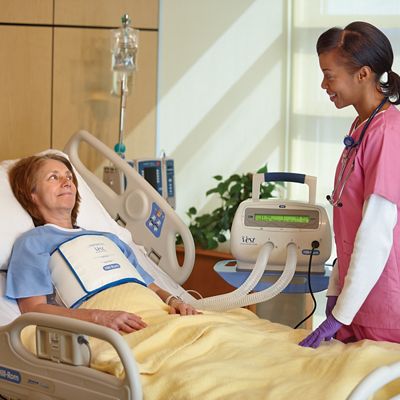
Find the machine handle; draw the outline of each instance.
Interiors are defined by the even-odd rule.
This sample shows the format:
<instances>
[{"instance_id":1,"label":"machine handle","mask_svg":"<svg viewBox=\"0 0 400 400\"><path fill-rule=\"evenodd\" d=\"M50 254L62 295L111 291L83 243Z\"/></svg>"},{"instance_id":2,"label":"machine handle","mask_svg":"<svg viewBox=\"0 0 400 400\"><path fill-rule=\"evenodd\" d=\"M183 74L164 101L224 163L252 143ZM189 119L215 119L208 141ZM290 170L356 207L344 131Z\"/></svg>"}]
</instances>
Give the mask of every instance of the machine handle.
<instances>
[{"instance_id":1,"label":"machine handle","mask_svg":"<svg viewBox=\"0 0 400 400\"><path fill-rule=\"evenodd\" d=\"M264 173L264 182L272 181L285 182L292 182L304 184L306 175L304 174L285 172L271 172L267 173Z\"/></svg>"},{"instance_id":2,"label":"machine handle","mask_svg":"<svg viewBox=\"0 0 400 400\"><path fill-rule=\"evenodd\" d=\"M286 182L291 182L305 184L309 187L309 204L315 204L316 198L316 186L317 178L313 176L303 174L286 172L270 172L268 173L259 173L253 175L252 188L252 201L258 201L260 197L260 185L265 182L273 181Z\"/></svg>"}]
</instances>

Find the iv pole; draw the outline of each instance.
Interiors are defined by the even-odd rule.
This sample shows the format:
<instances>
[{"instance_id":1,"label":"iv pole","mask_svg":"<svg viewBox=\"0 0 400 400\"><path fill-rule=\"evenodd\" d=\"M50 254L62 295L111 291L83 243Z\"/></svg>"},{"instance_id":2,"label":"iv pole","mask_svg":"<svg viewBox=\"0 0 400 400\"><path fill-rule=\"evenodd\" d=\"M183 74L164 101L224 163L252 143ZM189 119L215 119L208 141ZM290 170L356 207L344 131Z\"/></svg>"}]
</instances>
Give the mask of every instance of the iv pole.
<instances>
[{"instance_id":1,"label":"iv pole","mask_svg":"<svg viewBox=\"0 0 400 400\"><path fill-rule=\"evenodd\" d=\"M119 123L119 129L118 142L114 145L114 150L121 158L125 159L126 146L124 142L126 107L128 92L128 81L129 77L137 68L136 58L138 47L138 31L131 27L131 20L128 14L124 14L121 18L122 26L118 29L111 30L112 36L112 45L111 45L112 59L113 82L120 89L113 89L112 93L118 94L120 98ZM103 174L103 181L117 193L119 194L123 193L125 184L123 173L114 166L105 166Z\"/></svg>"},{"instance_id":2,"label":"iv pole","mask_svg":"<svg viewBox=\"0 0 400 400\"><path fill-rule=\"evenodd\" d=\"M120 104L119 127L119 135L118 142L113 149L123 158L125 157L126 145L123 143L124 139L126 104L128 92L128 78L137 69L136 57L138 46L138 31L134 29L130 26L131 20L128 14L124 14L121 18L122 26L120 29L113 31L112 66L113 71L117 73L117 80L120 80Z\"/></svg>"},{"instance_id":3,"label":"iv pole","mask_svg":"<svg viewBox=\"0 0 400 400\"><path fill-rule=\"evenodd\" d=\"M121 92L120 99L120 103L119 126L119 139L117 144L115 145L114 149L123 159L125 154L126 148L125 144L123 142L124 137L125 119L126 104L126 100L128 93L127 80L128 82L127 76L124 74L121 80L120 91Z\"/></svg>"}]
</instances>

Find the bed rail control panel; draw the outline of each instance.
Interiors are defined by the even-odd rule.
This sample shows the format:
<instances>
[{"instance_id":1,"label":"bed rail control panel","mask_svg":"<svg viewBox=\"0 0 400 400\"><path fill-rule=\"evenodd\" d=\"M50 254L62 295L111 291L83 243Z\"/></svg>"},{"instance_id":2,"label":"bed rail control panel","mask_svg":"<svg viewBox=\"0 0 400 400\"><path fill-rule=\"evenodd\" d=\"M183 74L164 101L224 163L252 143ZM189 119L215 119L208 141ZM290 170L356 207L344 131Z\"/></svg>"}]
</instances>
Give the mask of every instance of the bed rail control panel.
<instances>
[{"instance_id":1,"label":"bed rail control panel","mask_svg":"<svg viewBox=\"0 0 400 400\"><path fill-rule=\"evenodd\" d=\"M77 366L89 366L91 357L89 344L86 336L81 334L40 326L36 326L36 349L38 357L60 363L64 363Z\"/></svg>"},{"instance_id":2,"label":"bed rail control panel","mask_svg":"<svg viewBox=\"0 0 400 400\"><path fill-rule=\"evenodd\" d=\"M154 202L152 204L151 213L149 217L146 222L146 226L152 233L156 238L160 237L161 232L165 218L165 214L161 208Z\"/></svg>"}]
</instances>

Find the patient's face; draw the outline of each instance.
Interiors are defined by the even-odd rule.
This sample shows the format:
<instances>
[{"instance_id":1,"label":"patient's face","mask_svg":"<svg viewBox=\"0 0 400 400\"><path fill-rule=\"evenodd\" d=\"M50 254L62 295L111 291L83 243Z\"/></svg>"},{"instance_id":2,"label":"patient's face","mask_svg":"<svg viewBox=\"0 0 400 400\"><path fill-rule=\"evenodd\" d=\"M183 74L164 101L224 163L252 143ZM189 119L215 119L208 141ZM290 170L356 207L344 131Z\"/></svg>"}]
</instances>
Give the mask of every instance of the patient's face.
<instances>
[{"instance_id":1,"label":"patient's face","mask_svg":"<svg viewBox=\"0 0 400 400\"><path fill-rule=\"evenodd\" d=\"M36 184L32 194L32 199L38 208L45 220L48 215L52 217L56 215L68 213L70 214L75 204L76 194L76 188L73 182L73 177L71 171L60 161L50 159L45 161L38 171L36 178Z\"/></svg>"}]
</instances>

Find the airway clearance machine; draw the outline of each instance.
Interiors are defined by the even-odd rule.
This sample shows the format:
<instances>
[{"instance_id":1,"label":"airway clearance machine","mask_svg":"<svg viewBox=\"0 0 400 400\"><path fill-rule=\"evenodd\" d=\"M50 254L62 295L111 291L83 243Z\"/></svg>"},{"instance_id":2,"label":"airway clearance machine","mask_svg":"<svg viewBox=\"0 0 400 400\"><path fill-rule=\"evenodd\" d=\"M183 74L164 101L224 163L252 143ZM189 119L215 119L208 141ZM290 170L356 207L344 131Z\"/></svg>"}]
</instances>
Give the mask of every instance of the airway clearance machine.
<instances>
[{"instance_id":1,"label":"airway clearance machine","mask_svg":"<svg viewBox=\"0 0 400 400\"><path fill-rule=\"evenodd\" d=\"M286 248L289 243L294 243L297 248L297 259L296 272L307 272L311 253L313 253L311 273L325 273L324 265L330 256L332 242L330 225L326 211L322 206L315 205L316 189L316 177L308 176L302 174L286 173L267 173L265 174L255 174L253 178L252 198L241 203L235 215L231 230L231 252L238 261L237 268L246 270L253 269L255 263L261 247L268 241L273 243L274 247L270 256L267 269L273 271L282 271L286 258ZM267 181L296 182L309 185L309 203L276 199L259 199L260 184Z\"/></svg>"},{"instance_id":2,"label":"airway clearance machine","mask_svg":"<svg viewBox=\"0 0 400 400\"><path fill-rule=\"evenodd\" d=\"M316 189L316 178L302 174L286 173L268 173L253 175L252 198L241 203L235 215L231 231L231 251L236 260L236 266L228 266L231 261L222 261L216 264L215 269L228 283L237 288L234 292L190 302L196 307L209 309L222 310L254 304L269 300L289 287L289 292L304 293L308 291L305 284L309 282L312 274L319 281L316 291L327 288L328 277L325 273L325 262L330 258L332 241L329 221L326 211L323 207L315 205ZM309 185L309 203L304 202L275 199L260 199L260 185L267 181L296 182ZM294 289L290 287L295 274L304 277L303 284ZM264 274L272 274L275 278L268 284L262 281Z\"/></svg>"}]
</instances>

